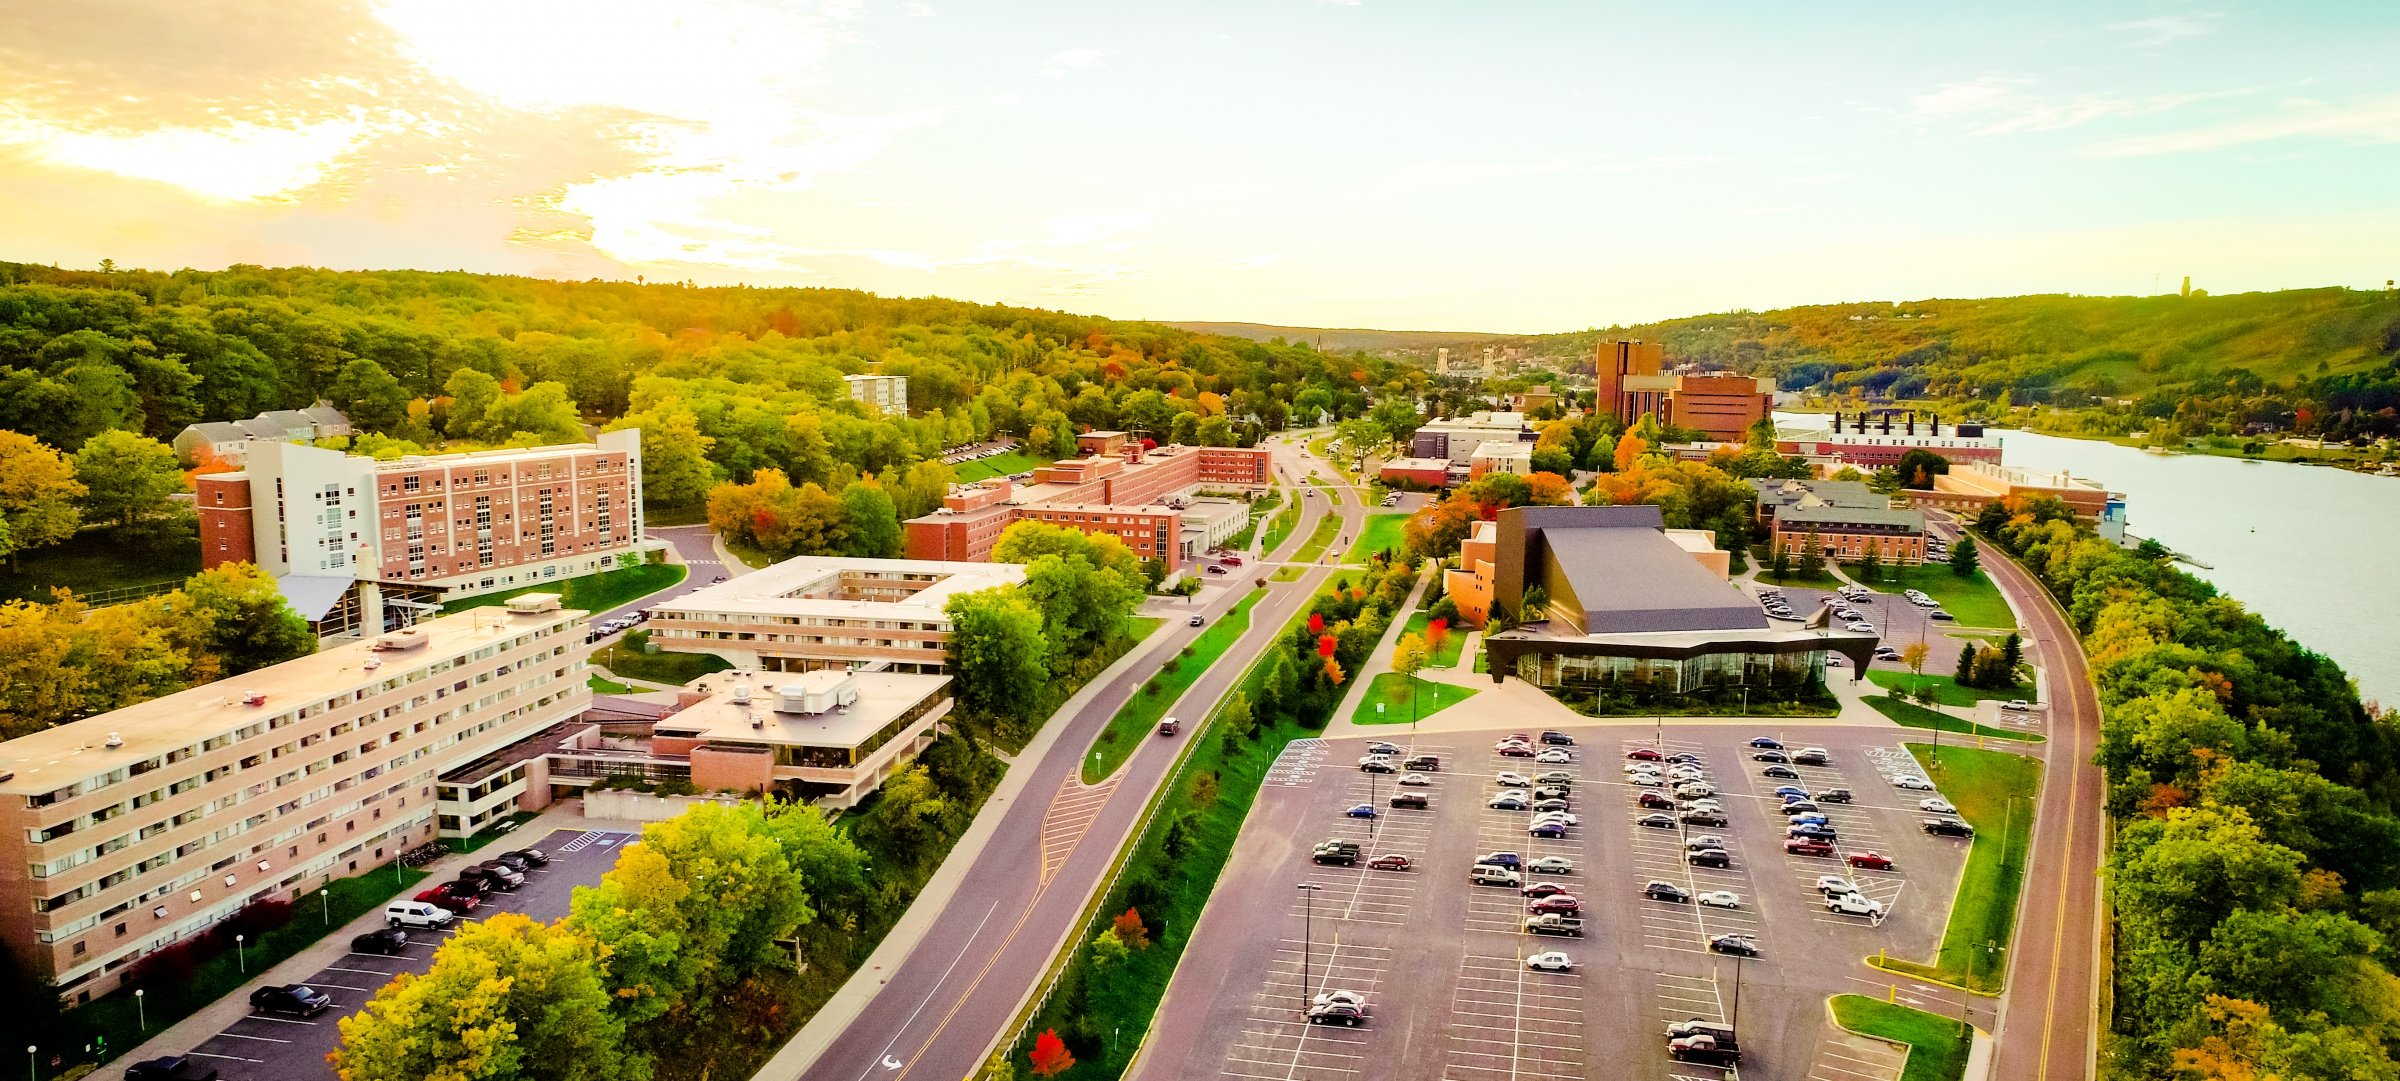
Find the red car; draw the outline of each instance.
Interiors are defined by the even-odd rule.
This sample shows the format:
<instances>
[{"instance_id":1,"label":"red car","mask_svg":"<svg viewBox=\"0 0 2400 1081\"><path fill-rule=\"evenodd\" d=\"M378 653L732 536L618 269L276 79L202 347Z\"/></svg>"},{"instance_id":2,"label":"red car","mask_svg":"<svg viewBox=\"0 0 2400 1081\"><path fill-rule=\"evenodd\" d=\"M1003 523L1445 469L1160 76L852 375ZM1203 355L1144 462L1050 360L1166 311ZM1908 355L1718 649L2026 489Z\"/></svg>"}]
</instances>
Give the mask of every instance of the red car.
<instances>
[{"instance_id":1,"label":"red car","mask_svg":"<svg viewBox=\"0 0 2400 1081\"><path fill-rule=\"evenodd\" d=\"M1637 805L1644 808L1653 808L1663 810L1673 810L1675 806L1675 801L1661 793L1653 791L1643 791L1637 797Z\"/></svg>"},{"instance_id":2,"label":"red car","mask_svg":"<svg viewBox=\"0 0 2400 1081\"><path fill-rule=\"evenodd\" d=\"M1530 898L1539 898L1552 896L1567 892L1566 887L1554 882L1539 882L1522 888L1523 895Z\"/></svg>"},{"instance_id":3,"label":"red car","mask_svg":"<svg viewBox=\"0 0 2400 1081\"><path fill-rule=\"evenodd\" d=\"M1888 857L1876 852L1869 851L1850 854L1845 859L1849 866L1856 868L1883 870L1892 870L1895 866L1894 862Z\"/></svg>"},{"instance_id":4,"label":"red car","mask_svg":"<svg viewBox=\"0 0 2400 1081\"><path fill-rule=\"evenodd\" d=\"M1529 745L1510 743L1496 745L1495 749L1501 757L1532 758L1536 753Z\"/></svg>"},{"instance_id":5,"label":"red car","mask_svg":"<svg viewBox=\"0 0 2400 1081\"><path fill-rule=\"evenodd\" d=\"M421 892L414 897L416 901L431 904L461 915L472 913L482 904L479 898L470 894L454 892L446 885L432 888Z\"/></svg>"},{"instance_id":6,"label":"red car","mask_svg":"<svg viewBox=\"0 0 2400 1081\"><path fill-rule=\"evenodd\" d=\"M1376 870L1404 871L1412 868L1412 862L1407 856L1398 854L1386 854L1376 856L1368 862L1368 868Z\"/></svg>"},{"instance_id":7,"label":"red car","mask_svg":"<svg viewBox=\"0 0 2400 1081\"><path fill-rule=\"evenodd\" d=\"M1580 912L1579 901L1572 895L1561 893L1536 899L1528 905L1528 912L1534 914L1554 913L1570 915Z\"/></svg>"},{"instance_id":8,"label":"red car","mask_svg":"<svg viewBox=\"0 0 2400 1081\"><path fill-rule=\"evenodd\" d=\"M1659 761L1664 757L1658 750L1647 748L1638 748L1625 754L1626 760L1643 761Z\"/></svg>"},{"instance_id":9,"label":"red car","mask_svg":"<svg viewBox=\"0 0 2400 1081\"><path fill-rule=\"evenodd\" d=\"M1831 845L1821 841L1802 838L1787 841L1785 846L1786 854L1822 857L1831 856L1835 850Z\"/></svg>"}]
</instances>

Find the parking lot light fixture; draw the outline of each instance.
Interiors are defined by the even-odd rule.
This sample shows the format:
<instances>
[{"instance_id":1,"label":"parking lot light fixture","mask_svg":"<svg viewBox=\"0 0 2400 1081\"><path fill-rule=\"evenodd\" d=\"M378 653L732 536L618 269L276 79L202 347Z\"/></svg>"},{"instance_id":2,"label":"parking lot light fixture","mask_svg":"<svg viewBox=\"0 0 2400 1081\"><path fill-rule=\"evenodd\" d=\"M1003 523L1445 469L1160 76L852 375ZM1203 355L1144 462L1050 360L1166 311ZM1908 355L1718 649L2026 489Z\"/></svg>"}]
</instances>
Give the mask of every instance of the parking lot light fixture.
<instances>
[{"instance_id":1,"label":"parking lot light fixture","mask_svg":"<svg viewBox=\"0 0 2400 1081\"><path fill-rule=\"evenodd\" d=\"M134 994L137 1004L137 1015L140 1031L147 1033L146 1018L145 989L136 988Z\"/></svg>"},{"instance_id":2,"label":"parking lot light fixture","mask_svg":"<svg viewBox=\"0 0 2400 1081\"><path fill-rule=\"evenodd\" d=\"M246 975L246 958L245 935L238 933L235 937L237 944L237 959L241 972Z\"/></svg>"},{"instance_id":3,"label":"parking lot light fixture","mask_svg":"<svg viewBox=\"0 0 2400 1081\"><path fill-rule=\"evenodd\" d=\"M321 887L319 893L321 904L321 912L324 924L328 927L330 926L329 897L329 892L327 888Z\"/></svg>"},{"instance_id":4,"label":"parking lot light fixture","mask_svg":"<svg viewBox=\"0 0 2400 1081\"><path fill-rule=\"evenodd\" d=\"M1305 882L1295 884L1297 889L1304 892L1304 937L1303 980L1303 1005L1304 1016L1313 1004L1313 990L1310 984L1312 978L1313 920L1313 893L1323 891L1322 885Z\"/></svg>"}]
</instances>

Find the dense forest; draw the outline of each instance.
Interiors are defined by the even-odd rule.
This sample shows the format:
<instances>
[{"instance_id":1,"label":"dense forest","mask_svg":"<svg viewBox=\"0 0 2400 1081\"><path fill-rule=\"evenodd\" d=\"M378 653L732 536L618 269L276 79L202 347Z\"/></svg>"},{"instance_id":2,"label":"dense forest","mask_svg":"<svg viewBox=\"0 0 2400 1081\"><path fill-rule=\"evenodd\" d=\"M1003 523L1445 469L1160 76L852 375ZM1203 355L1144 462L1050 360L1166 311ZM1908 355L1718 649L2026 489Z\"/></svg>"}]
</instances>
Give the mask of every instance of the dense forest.
<instances>
[{"instance_id":1,"label":"dense forest","mask_svg":"<svg viewBox=\"0 0 2400 1081\"><path fill-rule=\"evenodd\" d=\"M2400 435L2400 293L2324 288L2217 296L2092 297L2056 295L1839 304L1725 313L1503 341L1539 356L1588 358L1596 343L1626 337L1664 342L1669 358L1773 376L1787 390L1935 404L1954 416L2002 419L2099 435L2151 432L2165 439L2256 430L2291 431L2336 438Z\"/></svg>"}]
</instances>

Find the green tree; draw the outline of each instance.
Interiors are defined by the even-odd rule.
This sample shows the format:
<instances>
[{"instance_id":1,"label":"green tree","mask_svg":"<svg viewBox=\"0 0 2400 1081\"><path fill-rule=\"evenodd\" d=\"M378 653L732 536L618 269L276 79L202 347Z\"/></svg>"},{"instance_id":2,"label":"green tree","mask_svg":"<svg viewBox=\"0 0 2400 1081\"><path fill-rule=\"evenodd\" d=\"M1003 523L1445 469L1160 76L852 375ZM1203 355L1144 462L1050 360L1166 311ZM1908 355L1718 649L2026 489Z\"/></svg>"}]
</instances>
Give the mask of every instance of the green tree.
<instances>
[{"instance_id":1,"label":"green tree","mask_svg":"<svg viewBox=\"0 0 2400 1081\"><path fill-rule=\"evenodd\" d=\"M473 368L460 368L449 377L444 386L448 402L444 420L444 433L455 439L482 439L488 430L487 416L503 394L500 382L489 374Z\"/></svg>"},{"instance_id":2,"label":"green tree","mask_svg":"<svg viewBox=\"0 0 2400 1081\"><path fill-rule=\"evenodd\" d=\"M1210 447L1229 447L1237 445L1239 441L1231 421L1223 415L1202 418L1197 427L1195 437L1198 445Z\"/></svg>"},{"instance_id":3,"label":"green tree","mask_svg":"<svg viewBox=\"0 0 2400 1081\"><path fill-rule=\"evenodd\" d=\"M1863 576L1871 580L1879 578L1883 560L1881 548L1878 539L1869 538L1863 550L1861 564Z\"/></svg>"},{"instance_id":4,"label":"green tree","mask_svg":"<svg viewBox=\"0 0 2400 1081\"><path fill-rule=\"evenodd\" d=\"M1953 575L1962 579L1973 579L1979 565L1979 558L1974 538L1970 535L1962 534L1951 548L1950 553L1949 566Z\"/></svg>"},{"instance_id":5,"label":"green tree","mask_svg":"<svg viewBox=\"0 0 2400 1081\"><path fill-rule=\"evenodd\" d=\"M1961 687L1977 687L1977 674L1976 655L1980 651L1978 646L1971 642L1962 643L1953 680Z\"/></svg>"},{"instance_id":6,"label":"green tree","mask_svg":"<svg viewBox=\"0 0 2400 1081\"><path fill-rule=\"evenodd\" d=\"M409 393L391 373L373 359L359 358L347 363L327 392L327 399L344 412L355 430L362 432L390 433L402 429L408 420Z\"/></svg>"},{"instance_id":7,"label":"green tree","mask_svg":"<svg viewBox=\"0 0 2400 1081\"><path fill-rule=\"evenodd\" d=\"M2013 682L2015 672L2023 661L2023 649L2021 636L2012 630L2005 638L2000 648L2002 667L2010 672Z\"/></svg>"},{"instance_id":8,"label":"green tree","mask_svg":"<svg viewBox=\"0 0 2400 1081\"><path fill-rule=\"evenodd\" d=\"M52 545L73 536L81 523L81 502L86 493L85 485L76 477L75 468L65 456L29 436L17 432L0 430L0 525L0 550L4 550L14 567L17 552Z\"/></svg>"},{"instance_id":9,"label":"green tree","mask_svg":"<svg viewBox=\"0 0 2400 1081\"><path fill-rule=\"evenodd\" d=\"M1800 550L1794 555L1794 572L1802 578L1817 578L1826 574L1824 548L1821 536L1812 528L1805 535Z\"/></svg>"},{"instance_id":10,"label":"green tree","mask_svg":"<svg viewBox=\"0 0 2400 1081\"><path fill-rule=\"evenodd\" d=\"M1930 451L1920 448L1910 448L1892 469L1903 488L1924 490L1932 487L1934 477L1946 474L1950 466L1948 460Z\"/></svg>"},{"instance_id":11,"label":"green tree","mask_svg":"<svg viewBox=\"0 0 2400 1081\"><path fill-rule=\"evenodd\" d=\"M576 442L583 434L578 409L562 383L546 381L536 383L521 393L504 395L486 410L480 430L482 437L494 441L535 441L541 444Z\"/></svg>"},{"instance_id":12,"label":"green tree","mask_svg":"<svg viewBox=\"0 0 2400 1081\"><path fill-rule=\"evenodd\" d=\"M273 579L252 563L232 563L205 570L186 580L179 590L163 598L163 607L169 610L169 637L190 653L196 679L204 681L255 671L315 652L318 640L304 617L290 607Z\"/></svg>"},{"instance_id":13,"label":"green tree","mask_svg":"<svg viewBox=\"0 0 2400 1081\"><path fill-rule=\"evenodd\" d=\"M871 813L875 828L890 840L896 850L913 863L933 858L947 832L947 821L952 812L952 804L924 766L920 764L910 766L888 779L882 787L878 803Z\"/></svg>"},{"instance_id":14,"label":"green tree","mask_svg":"<svg viewBox=\"0 0 2400 1081\"><path fill-rule=\"evenodd\" d=\"M174 451L163 443L131 432L112 429L93 436L76 453L74 463L76 478L86 489L82 502L84 513L93 519L110 522L121 529L130 529L144 519L170 512L169 497L187 488Z\"/></svg>"},{"instance_id":15,"label":"green tree","mask_svg":"<svg viewBox=\"0 0 2400 1081\"><path fill-rule=\"evenodd\" d=\"M840 501L846 533L843 554L860 557L881 558L897 557L901 553L902 530L892 500L880 486L861 480L844 489Z\"/></svg>"},{"instance_id":16,"label":"green tree","mask_svg":"<svg viewBox=\"0 0 2400 1081\"><path fill-rule=\"evenodd\" d=\"M424 973L404 973L380 989L358 1013L340 1019L341 1046L328 1057L341 1081L641 1081L651 1075L648 1057L624 1052L625 1025L614 1013L601 974L606 954L601 944L568 926L539 924L518 913L502 913L478 923L466 923L435 951L431 967Z\"/></svg>"},{"instance_id":17,"label":"green tree","mask_svg":"<svg viewBox=\"0 0 2400 1081\"><path fill-rule=\"evenodd\" d=\"M1256 728L1255 713L1248 697L1237 688L1226 699L1218 713L1217 726L1229 737L1249 738L1254 735Z\"/></svg>"},{"instance_id":18,"label":"green tree","mask_svg":"<svg viewBox=\"0 0 2400 1081\"><path fill-rule=\"evenodd\" d=\"M1791 577L1792 565L1789 551L1781 542L1780 533L1770 542L1769 575L1779 582Z\"/></svg>"},{"instance_id":19,"label":"green tree","mask_svg":"<svg viewBox=\"0 0 2400 1081\"><path fill-rule=\"evenodd\" d=\"M1045 663L1051 649L1044 634L1041 612L1018 590L1007 586L954 595L944 606L953 626L948 645L948 661L959 706L964 715L1029 720L1050 677Z\"/></svg>"}]
</instances>

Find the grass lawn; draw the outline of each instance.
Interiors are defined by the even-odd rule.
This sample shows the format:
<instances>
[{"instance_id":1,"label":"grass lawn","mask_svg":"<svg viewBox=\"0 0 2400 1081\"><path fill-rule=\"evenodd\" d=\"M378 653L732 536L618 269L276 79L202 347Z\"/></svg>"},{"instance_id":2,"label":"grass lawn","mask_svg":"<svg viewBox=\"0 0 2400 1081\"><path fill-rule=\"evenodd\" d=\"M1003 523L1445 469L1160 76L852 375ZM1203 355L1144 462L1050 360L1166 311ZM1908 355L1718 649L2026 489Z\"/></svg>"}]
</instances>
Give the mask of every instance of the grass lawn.
<instances>
[{"instance_id":1,"label":"grass lawn","mask_svg":"<svg viewBox=\"0 0 2400 1081\"><path fill-rule=\"evenodd\" d=\"M1850 568L1854 576L1879 591L1897 594L1913 588L1927 594L1955 617L1958 624L1967 627L2015 628L2014 615L1987 574L1979 568L1971 579L1962 579L1953 574L1946 563L1908 567L1884 566L1873 580L1868 580Z\"/></svg>"},{"instance_id":2,"label":"grass lawn","mask_svg":"<svg viewBox=\"0 0 2400 1081\"><path fill-rule=\"evenodd\" d=\"M1185 650L1171 657L1150 681L1119 709L1095 741L1082 766L1084 784L1097 784L1115 771L1154 730L1156 725L1174 703L1248 629L1250 609L1267 594L1263 589L1255 590L1197 637Z\"/></svg>"},{"instance_id":3,"label":"grass lawn","mask_svg":"<svg viewBox=\"0 0 2400 1081\"><path fill-rule=\"evenodd\" d=\"M1765 561L1755 561L1760 568L1755 578L1759 581L1779 585L1790 585L1821 589L1833 589L1843 584L1829 573L1806 575L1796 572L1780 577L1773 575Z\"/></svg>"},{"instance_id":4,"label":"grass lawn","mask_svg":"<svg viewBox=\"0 0 2400 1081\"><path fill-rule=\"evenodd\" d=\"M1431 717L1443 709L1456 705L1477 693L1474 689L1439 683L1416 677L1404 683L1398 672L1383 672L1375 676L1352 718L1356 724L1405 724ZM1412 715L1411 684L1415 693L1414 711ZM1376 708L1379 704L1385 707L1379 715Z\"/></svg>"},{"instance_id":5,"label":"grass lawn","mask_svg":"<svg viewBox=\"0 0 2400 1081\"><path fill-rule=\"evenodd\" d=\"M1446 636L1440 648L1434 652L1432 663L1434 667L1456 667L1465 639L1471 628L1455 624L1449 626ZM1431 618L1427 612L1420 610L1413 614L1403 628L1403 634L1413 633L1423 636L1430 624Z\"/></svg>"},{"instance_id":6,"label":"grass lawn","mask_svg":"<svg viewBox=\"0 0 2400 1081\"><path fill-rule=\"evenodd\" d=\"M2030 732L1983 725L1884 695L1865 696L1866 703L1896 723L1907 727L1973 735L2027 742L2044 742L2046 737Z\"/></svg>"},{"instance_id":7,"label":"grass lawn","mask_svg":"<svg viewBox=\"0 0 2400 1081\"><path fill-rule=\"evenodd\" d=\"M688 570L683 565L646 563L633 568L612 570L584 576L545 582L463 599L444 604L444 614L506 603L508 599L527 593L560 593L564 607L585 610L597 615L682 582Z\"/></svg>"},{"instance_id":8,"label":"grass lawn","mask_svg":"<svg viewBox=\"0 0 2400 1081\"><path fill-rule=\"evenodd\" d=\"M2031 702L2038 700L2033 685L2021 682L2008 689L1996 690L1962 687L1950 676L1929 674L1921 676L1895 670L1873 669L1866 674L1870 681L1885 688L1904 687L1913 689L1921 686L1933 689L1942 705L1971 706L1980 701L2021 699Z\"/></svg>"},{"instance_id":9,"label":"grass lawn","mask_svg":"<svg viewBox=\"0 0 2400 1081\"><path fill-rule=\"evenodd\" d=\"M1479 650L1475 658L1473 669L1475 673L1488 673L1488 652Z\"/></svg>"},{"instance_id":10,"label":"grass lawn","mask_svg":"<svg viewBox=\"0 0 2400 1081\"><path fill-rule=\"evenodd\" d=\"M649 636L648 630L636 629L627 633L617 642L595 653L592 660L615 674L629 678L672 686L681 686L694 679L733 667L729 662L710 654L663 651L654 654L641 651Z\"/></svg>"},{"instance_id":11,"label":"grass lawn","mask_svg":"<svg viewBox=\"0 0 2400 1081\"><path fill-rule=\"evenodd\" d=\"M538 812L519 811L511 814L506 820L507 829L501 829L498 824L489 826L475 836L466 838L444 838L441 843L452 851L459 853L471 853L505 839L513 838L518 827L538 817Z\"/></svg>"},{"instance_id":12,"label":"grass lawn","mask_svg":"<svg viewBox=\"0 0 2400 1081\"><path fill-rule=\"evenodd\" d=\"M681 505L646 504L644 510L644 521L647 526L660 527L707 524L707 510L705 500Z\"/></svg>"},{"instance_id":13,"label":"grass lawn","mask_svg":"<svg viewBox=\"0 0 2400 1081\"><path fill-rule=\"evenodd\" d=\"M1303 500L1295 493L1289 504L1274 515L1267 525L1267 532L1260 550L1263 556L1272 554L1288 537L1295 528L1302 511Z\"/></svg>"},{"instance_id":14,"label":"grass lawn","mask_svg":"<svg viewBox=\"0 0 2400 1081\"><path fill-rule=\"evenodd\" d=\"M1961 1022L1920 1010L1859 995L1844 994L1831 999L1837 1023L1854 1032L1907 1043L1912 1048L1900 1081L1956 1081L1963 1076L1972 1045L1971 1031Z\"/></svg>"},{"instance_id":15,"label":"grass lawn","mask_svg":"<svg viewBox=\"0 0 2400 1081\"><path fill-rule=\"evenodd\" d=\"M1008 452L983 459L960 463L954 467L954 474L959 482L972 482L1031 470L1051 463L1049 459L1019 450L1013 450Z\"/></svg>"},{"instance_id":16,"label":"grass lawn","mask_svg":"<svg viewBox=\"0 0 2400 1081\"><path fill-rule=\"evenodd\" d=\"M1378 513L1367 516L1362 532L1344 557L1343 562L1351 564L1365 564L1372 555L1389 550L1397 552L1401 542L1402 527L1409 515L1402 513Z\"/></svg>"},{"instance_id":17,"label":"grass lawn","mask_svg":"<svg viewBox=\"0 0 2400 1081\"><path fill-rule=\"evenodd\" d=\"M594 692L619 695L633 693L634 688L630 685L614 681L595 673L588 678L587 683Z\"/></svg>"},{"instance_id":18,"label":"grass lawn","mask_svg":"<svg viewBox=\"0 0 2400 1081\"><path fill-rule=\"evenodd\" d=\"M88 1061L101 1061L139 1046L147 1036L172 1025L238 989L254 975L282 962L358 916L380 907L427 877L426 870L389 865L322 884L326 894L321 901L313 889L290 907L290 923L252 936L241 951L232 948L199 964L189 976L149 983L140 1006L127 989L65 1012L41 1031L22 1033L14 1046L39 1045L45 1048L102 1045L107 1052L94 1054ZM13 1030L35 1011L0 1021L0 1026ZM71 1050L66 1059L71 1064L79 1060Z\"/></svg>"},{"instance_id":19,"label":"grass lawn","mask_svg":"<svg viewBox=\"0 0 2400 1081\"><path fill-rule=\"evenodd\" d=\"M1251 503L1247 523L1241 531L1225 541L1223 547L1229 551L1242 552L1247 550L1261 525L1283 500L1280 491L1270 491Z\"/></svg>"},{"instance_id":20,"label":"grass lawn","mask_svg":"<svg viewBox=\"0 0 2400 1081\"><path fill-rule=\"evenodd\" d=\"M1331 544L1341 523L1341 517L1336 513L1326 513L1319 521L1308 538L1291 558L1295 562L1307 563L1317 560Z\"/></svg>"},{"instance_id":21,"label":"grass lawn","mask_svg":"<svg viewBox=\"0 0 2400 1081\"><path fill-rule=\"evenodd\" d=\"M1934 964L1879 957L1880 967L1904 974L1925 977L1987 993L2000 991L2005 971L2005 955L1988 952L1986 944L2008 947L2016 918L2041 770L2041 761L2009 752L1960 747L1941 747L1937 764L1927 744L1911 743L1907 746L1942 793L1977 830Z\"/></svg>"},{"instance_id":22,"label":"grass lawn","mask_svg":"<svg viewBox=\"0 0 2400 1081\"><path fill-rule=\"evenodd\" d=\"M139 590L178 583L199 572L201 552L197 541L186 534L168 534L155 543L143 543L139 538L129 544L112 530L85 531L58 544L18 553L13 570L0 565L0 600L25 599L49 602L52 587L65 587L80 595L101 594L104 604L110 591Z\"/></svg>"}]
</instances>

